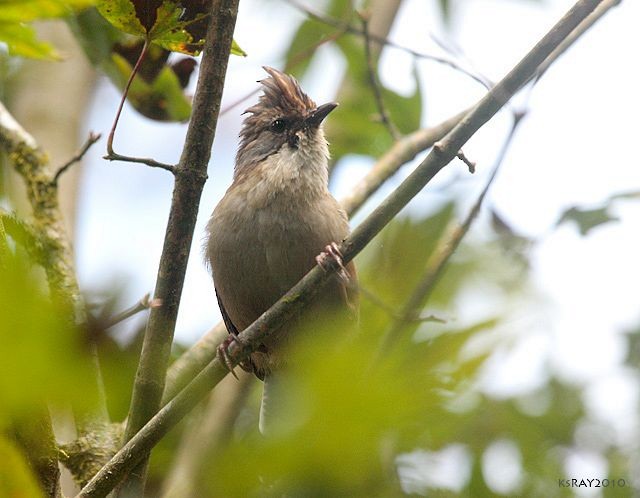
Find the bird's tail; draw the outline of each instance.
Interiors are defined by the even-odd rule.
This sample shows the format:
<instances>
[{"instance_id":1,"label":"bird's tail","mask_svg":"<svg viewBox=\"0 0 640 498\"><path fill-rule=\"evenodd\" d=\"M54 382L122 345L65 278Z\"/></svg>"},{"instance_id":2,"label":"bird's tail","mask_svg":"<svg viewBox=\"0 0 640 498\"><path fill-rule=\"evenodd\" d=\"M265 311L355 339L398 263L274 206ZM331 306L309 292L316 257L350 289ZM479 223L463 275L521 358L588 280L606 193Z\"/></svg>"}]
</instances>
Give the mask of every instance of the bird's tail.
<instances>
[{"instance_id":1,"label":"bird's tail","mask_svg":"<svg viewBox=\"0 0 640 498\"><path fill-rule=\"evenodd\" d=\"M261 434L267 436L273 433L275 420L274 419L274 415L277 408L276 404L279 393L279 375L271 372L264 377L263 393L259 417L259 430Z\"/></svg>"}]
</instances>

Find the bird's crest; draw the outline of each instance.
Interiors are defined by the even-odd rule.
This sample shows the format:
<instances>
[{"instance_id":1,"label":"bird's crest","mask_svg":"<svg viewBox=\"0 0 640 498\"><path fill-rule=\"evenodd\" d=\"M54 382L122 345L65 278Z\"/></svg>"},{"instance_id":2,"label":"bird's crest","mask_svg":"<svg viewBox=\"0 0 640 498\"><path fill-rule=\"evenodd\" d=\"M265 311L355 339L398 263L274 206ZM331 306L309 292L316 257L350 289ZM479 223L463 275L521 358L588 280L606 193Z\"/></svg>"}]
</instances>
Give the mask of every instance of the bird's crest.
<instances>
[{"instance_id":1,"label":"bird's crest","mask_svg":"<svg viewBox=\"0 0 640 498\"><path fill-rule=\"evenodd\" d=\"M295 114L304 114L316 108L315 102L303 91L295 78L265 65L263 68L270 76L259 81L263 86L263 92L257 104L247 109L244 113L258 114L267 109L271 109L276 110L284 115Z\"/></svg>"}]
</instances>

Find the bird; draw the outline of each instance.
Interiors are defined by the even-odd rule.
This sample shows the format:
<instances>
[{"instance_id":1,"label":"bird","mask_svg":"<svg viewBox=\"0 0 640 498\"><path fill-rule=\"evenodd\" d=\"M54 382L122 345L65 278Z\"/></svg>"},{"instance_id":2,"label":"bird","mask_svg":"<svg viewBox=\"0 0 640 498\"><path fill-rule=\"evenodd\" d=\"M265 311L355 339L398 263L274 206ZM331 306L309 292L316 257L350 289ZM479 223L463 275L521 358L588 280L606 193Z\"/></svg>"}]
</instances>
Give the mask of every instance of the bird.
<instances>
[{"instance_id":1,"label":"bird","mask_svg":"<svg viewBox=\"0 0 640 498\"><path fill-rule=\"evenodd\" d=\"M219 351L224 358L225 348L316 265L325 266L327 259L336 259L340 268L339 278L334 278L322 291L312 309L345 311L357 321L358 294L356 269L352 261L343 266L338 244L348 236L350 231L347 215L328 190L328 167L330 155L322 124L325 119L338 105L332 102L318 106L303 90L295 78L271 67L263 66L269 76L259 81L263 91L256 104L246 109L231 185L215 208L207 224L204 247L205 259L211 270L217 299L229 336ZM279 373L288 365L287 349L300 329L302 318L281 325L278 333L270 336L240 366L264 381L259 427L262 433L268 433L271 393Z\"/></svg>"}]
</instances>

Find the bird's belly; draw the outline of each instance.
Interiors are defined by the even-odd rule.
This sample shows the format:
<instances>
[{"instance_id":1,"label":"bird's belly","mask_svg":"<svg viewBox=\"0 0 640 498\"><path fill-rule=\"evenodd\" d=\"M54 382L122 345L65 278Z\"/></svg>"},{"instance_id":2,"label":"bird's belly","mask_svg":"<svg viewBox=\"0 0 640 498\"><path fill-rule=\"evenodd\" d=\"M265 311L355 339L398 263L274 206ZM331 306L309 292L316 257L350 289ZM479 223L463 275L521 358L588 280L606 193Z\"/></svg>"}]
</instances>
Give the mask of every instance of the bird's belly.
<instances>
[{"instance_id":1,"label":"bird's belly","mask_svg":"<svg viewBox=\"0 0 640 498\"><path fill-rule=\"evenodd\" d=\"M315 264L315 258L329 242L342 240L347 234L347 227L326 218L327 213L305 209L285 209L280 205L252 211L246 220L241 220L239 225L252 228L236 230L232 234L222 235L223 242L219 252L225 254L213 259L221 260L220 264L213 263L214 280L227 284L218 289L232 321L240 331L247 327L301 279ZM216 238L215 229L211 236Z\"/></svg>"}]
</instances>

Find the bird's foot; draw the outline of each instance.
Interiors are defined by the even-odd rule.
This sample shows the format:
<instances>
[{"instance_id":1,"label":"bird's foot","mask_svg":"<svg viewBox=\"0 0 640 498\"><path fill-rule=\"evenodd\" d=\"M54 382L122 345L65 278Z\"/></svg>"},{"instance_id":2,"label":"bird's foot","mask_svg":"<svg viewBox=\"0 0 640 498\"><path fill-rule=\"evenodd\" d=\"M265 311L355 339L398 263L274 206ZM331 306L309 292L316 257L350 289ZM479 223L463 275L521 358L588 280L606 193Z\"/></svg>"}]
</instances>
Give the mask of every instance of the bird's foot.
<instances>
[{"instance_id":1,"label":"bird's foot","mask_svg":"<svg viewBox=\"0 0 640 498\"><path fill-rule=\"evenodd\" d=\"M218 346L216 351L216 355L221 362L237 380L238 378L234 370L234 364L229 354L228 348L235 342L242 348L246 344L235 334L229 334L225 340Z\"/></svg>"},{"instance_id":2,"label":"bird's foot","mask_svg":"<svg viewBox=\"0 0 640 498\"><path fill-rule=\"evenodd\" d=\"M343 263L343 256L337 243L333 242L326 246L323 252L316 256L316 262L326 273L330 269L328 265L329 260L335 261L339 268L337 273L340 278L345 284L349 284L350 280L350 277Z\"/></svg>"}]
</instances>

